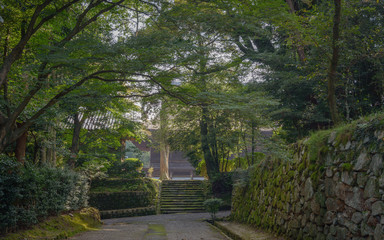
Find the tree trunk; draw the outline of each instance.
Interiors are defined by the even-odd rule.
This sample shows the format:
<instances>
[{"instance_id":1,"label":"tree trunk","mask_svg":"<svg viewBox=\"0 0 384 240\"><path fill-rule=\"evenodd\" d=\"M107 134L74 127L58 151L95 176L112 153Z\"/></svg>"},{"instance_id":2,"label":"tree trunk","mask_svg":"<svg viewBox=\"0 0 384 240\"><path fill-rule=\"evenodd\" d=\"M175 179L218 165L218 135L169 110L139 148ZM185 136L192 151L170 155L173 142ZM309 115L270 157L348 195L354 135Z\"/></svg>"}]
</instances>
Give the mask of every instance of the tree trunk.
<instances>
[{"instance_id":1,"label":"tree trunk","mask_svg":"<svg viewBox=\"0 0 384 240\"><path fill-rule=\"evenodd\" d=\"M253 120L251 123L251 136L252 134L251 139L251 163L254 164L255 162L255 158L254 154L255 150L255 123Z\"/></svg>"},{"instance_id":2,"label":"tree trunk","mask_svg":"<svg viewBox=\"0 0 384 240\"><path fill-rule=\"evenodd\" d=\"M24 132L16 141L15 155L18 162L22 163L23 165L25 162L25 158L26 148L27 142L28 132Z\"/></svg>"},{"instance_id":3,"label":"tree trunk","mask_svg":"<svg viewBox=\"0 0 384 240\"><path fill-rule=\"evenodd\" d=\"M165 180L170 179L169 170L169 158L170 148L167 140L168 132L167 134L168 128L168 118L166 109L167 107L165 101L163 101L161 105L160 116L160 147L159 152L160 150L160 178L161 180Z\"/></svg>"},{"instance_id":4,"label":"tree trunk","mask_svg":"<svg viewBox=\"0 0 384 240\"><path fill-rule=\"evenodd\" d=\"M126 148L126 143L127 139L125 138L121 138L120 141L120 161L123 162L124 162L125 158Z\"/></svg>"},{"instance_id":5,"label":"tree trunk","mask_svg":"<svg viewBox=\"0 0 384 240\"><path fill-rule=\"evenodd\" d=\"M160 178L161 180L165 180L170 179L169 174L169 145L166 144L162 142L160 144Z\"/></svg>"},{"instance_id":6,"label":"tree trunk","mask_svg":"<svg viewBox=\"0 0 384 240\"><path fill-rule=\"evenodd\" d=\"M293 39L295 40L296 44L297 51L299 58L300 61L303 65L305 62L305 53L304 48L302 45L302 40L300 35L298 31L294 31L294 35ZM292 0L286 0L287 3L290 9L290 12L293 14L295 14L296 10L294 6L294 4Z\"/></svg>"},{"instance_id":7,"label":"tree trunk","mask_svg":"<svg viewBox=\"0 0 384 240\"><path fill-rule=\"evenodd\" d=\"M74 114L74 128L73 133L72 142L70 150L71 153L68 165L70 168L74 168L76 163L77 154L79 153L80 138L80 134L82 126L82 121L80 121L79 117L79 113L75 113L77 114Z\"/></svg>"},{"instance_id":8,"label":"tree trunk","mask_svg":"<svg viewBox=\"0 0 384 240\"><path fill-rule=\"evenodd\" d=\"M208 121L209 121L207 108L203 106L202 111L202 118L200 124L201 145L201 148L204 155L204 159L206 164L207 174L210 179L212 179L215 175L219 173L219 167L212 154L210 147L208 132Z\"/></svg>"},{"instance_id":9,"label":"tree trunk","mask_svg":"<svg viewBox=\"0 0 384 240\"><path fill-rule=\"evenodd\" d=\"M340 31L339 27L341 19L341 0L334 0L335 12L333 22L333 31L332 48L333 52L328 74L328 94L327 98L332 121L335 126L340 122L340 118L337 107L335 88L337 75L337 69L339 57L339 53L340 49L339 44Z\"/></svg>"},{"instance_id":10,"label":"tree trunk","mask_svg":"<svg viewBox=\"0 0 384 240\"><path fill-rule=\"evenodd\" d=\"M42 164L46 164L47 163L47 159L46 154L47 156L46 151L46 147L44 146L42 146L40 150L41 152L40 151L41 157L41 162Z\"/></svg>"}]
</instances>

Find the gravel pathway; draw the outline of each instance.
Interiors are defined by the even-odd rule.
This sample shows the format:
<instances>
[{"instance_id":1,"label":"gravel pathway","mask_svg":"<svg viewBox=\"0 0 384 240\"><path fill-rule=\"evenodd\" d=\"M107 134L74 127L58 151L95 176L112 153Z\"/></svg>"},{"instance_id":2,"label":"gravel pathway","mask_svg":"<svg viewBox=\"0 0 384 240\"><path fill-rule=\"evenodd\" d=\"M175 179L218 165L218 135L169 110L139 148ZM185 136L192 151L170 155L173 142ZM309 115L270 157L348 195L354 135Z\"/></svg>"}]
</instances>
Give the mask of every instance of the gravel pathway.
<instances>
[{"instance_id":1,"label":"gravel pathway","mask_svg":"<svg viewBox=\"0 0 384 240\"><path fill-rule=\"evenodd\" d=\"M202 220L209 219L210 215L207 213L181 213L179 214L168 214L126 218L110 219L104 220L104 225L100 230L83 233L71 238L73 240L118 240L122 239L127 240L227 240L227 238L214 228ZM221 217L228 216L231 212L219 212L216 217Z\"/></svg>"}]
</instances>

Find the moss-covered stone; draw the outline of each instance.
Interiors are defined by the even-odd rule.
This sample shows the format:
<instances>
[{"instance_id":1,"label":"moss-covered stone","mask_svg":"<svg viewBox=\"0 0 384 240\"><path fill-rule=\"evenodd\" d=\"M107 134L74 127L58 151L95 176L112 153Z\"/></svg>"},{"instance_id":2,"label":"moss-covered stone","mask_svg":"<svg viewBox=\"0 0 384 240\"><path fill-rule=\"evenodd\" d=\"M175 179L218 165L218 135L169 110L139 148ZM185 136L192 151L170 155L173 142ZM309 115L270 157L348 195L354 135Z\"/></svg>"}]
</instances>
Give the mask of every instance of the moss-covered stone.
<instances>
[{"instance_id":1,"label":"moss-covered stone","mask_svg":"<svg viewBox=\"0 0 384 240\"><path fill-rule=\"evenodd\" d=\"M369 209L373 201L380 199L379 193L384 191L384 171L382 165L382 154L384 147L384 114L381 114L362 119L350 124L340 126L334 129L315 133L309 138L294 145L293 160L284 162L277 159L267 159L258 167L254 168L250 183L246 191L251 192L254 197L256 204L248 204L249 199L234 191L234 210L232 214L239 221L244 221L244 217L251 224L282 233L294 239L317 239L314 237L319 235L318 239L325 239L330 230L339 227L338 221L323 222L327 212L337 216L343 216L340 222L353 213L362 211L363 207ZM356 236L366 236L374 234L370 229L364 228L358 231ZM370 224L376 224L375 218L370 217L371 211L361 213ZM334 210L329 210L326 204L326 197L334 199L332 206ZM292 224L293 219L298 220L298 225ZM336 232L328 236L336 236ZM327 169L327 175L325 171L325 165ZM252 211L252 217L248 216Z\"/></svg>"}]
</instances>

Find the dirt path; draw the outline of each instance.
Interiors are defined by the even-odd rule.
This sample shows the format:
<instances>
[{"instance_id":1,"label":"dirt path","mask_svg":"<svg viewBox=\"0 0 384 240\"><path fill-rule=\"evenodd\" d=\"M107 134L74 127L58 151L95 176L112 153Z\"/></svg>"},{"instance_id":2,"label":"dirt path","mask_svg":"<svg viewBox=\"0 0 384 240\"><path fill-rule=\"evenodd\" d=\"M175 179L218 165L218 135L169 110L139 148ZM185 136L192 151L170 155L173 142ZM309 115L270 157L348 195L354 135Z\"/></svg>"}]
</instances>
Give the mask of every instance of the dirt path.
<instances>
[{"instance_id":1,"label":"dirt path","mask_svg":"<svg viewBox=\"0 0 384 240\"><path fill-rule=\"evenodd\" d=\"M72 238L72 240L114 240L114 239L118 240L122 239L127 240L224 240L228 239L207 223L202 220L209 219L209 214L205 213L190 213L188 214L171 214L137 217L113 219L104 220L104 225L101 230L83 233ZM217 217L227 216L231 212L219 212Z\"/></svg>"}]
</instances>

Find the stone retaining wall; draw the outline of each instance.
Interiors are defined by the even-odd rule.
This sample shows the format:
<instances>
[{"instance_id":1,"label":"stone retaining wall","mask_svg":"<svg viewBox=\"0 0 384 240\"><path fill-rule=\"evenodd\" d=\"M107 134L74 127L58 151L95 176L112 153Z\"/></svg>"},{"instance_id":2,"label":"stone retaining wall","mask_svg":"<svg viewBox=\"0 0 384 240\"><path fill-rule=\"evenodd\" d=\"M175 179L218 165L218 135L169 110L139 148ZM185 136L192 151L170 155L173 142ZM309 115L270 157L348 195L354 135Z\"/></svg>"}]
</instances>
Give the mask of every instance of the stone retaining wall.
<instances>
[{"instance_id":1,"label":"stone retaining wall","mask_svg":"<svg viewBox=\"0 0 384 240\"><path fill-rule=\"evenodd\" d=\"M289 162L280 160L267 160L249 170L247 181L239 182L233 191L232 214L232 219L258 226L294 239L384 239L384 175L383 166L384 144L384 116L376 116L368 120L362 120L335 130L323 131L295 145L293 161Z\"/></svg>"}]
</instances>

